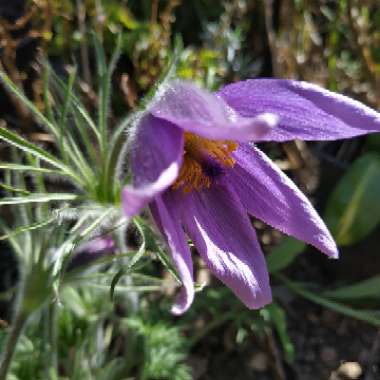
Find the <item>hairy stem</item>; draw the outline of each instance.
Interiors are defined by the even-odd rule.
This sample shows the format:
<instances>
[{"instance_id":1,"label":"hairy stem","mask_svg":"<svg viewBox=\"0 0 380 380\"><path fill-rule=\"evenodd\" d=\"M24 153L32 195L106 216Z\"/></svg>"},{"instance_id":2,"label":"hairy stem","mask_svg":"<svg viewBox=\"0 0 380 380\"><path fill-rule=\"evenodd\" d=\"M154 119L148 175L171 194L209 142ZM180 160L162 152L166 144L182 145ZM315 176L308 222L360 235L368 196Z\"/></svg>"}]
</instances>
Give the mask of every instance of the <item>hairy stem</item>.
<instances>
[{"instance_id":1,"label":"hairy stem","mask_svg":"<svg viewBox=\"0 0 380 380\"><path fill-rule=\"evenodd\" d=\"M138 293L136 292L131 291L126 294L126 299L131 310L136 311L138 310L139 298ZM127 233L127 226L124 226L118 229L117 238L118 243L120 248L121 248L122 252L127 252L128 248L125 242L125 238ZM133 286L133 281L132 277L128 274L128 275L124 277L125 285L129 286ZM125 266L128 267L129 262L129 259L123 257L122 261Z\"/></svg>"}]
</instances>

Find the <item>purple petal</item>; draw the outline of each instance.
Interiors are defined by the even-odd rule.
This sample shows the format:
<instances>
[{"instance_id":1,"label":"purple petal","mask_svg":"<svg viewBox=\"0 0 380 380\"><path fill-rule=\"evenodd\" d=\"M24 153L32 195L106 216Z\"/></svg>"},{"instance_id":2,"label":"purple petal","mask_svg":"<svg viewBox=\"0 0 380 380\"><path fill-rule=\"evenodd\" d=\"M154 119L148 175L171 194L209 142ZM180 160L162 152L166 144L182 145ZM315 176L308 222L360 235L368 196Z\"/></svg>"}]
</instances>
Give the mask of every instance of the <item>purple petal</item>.
<instances>
[{"instance_id":1,"label":"purple petal","mask_svg":"<svg viewBox=\"0 0 380 380\"><path fill-rule=\"evenodd\" d=\"M235 193L225 184L216 184L208 190L200 192L194 191L186 195L180 193L176 194L182 210L181 214L185 229L193 241L198 251L214 275L230 288L248 308L259 308L271 302L271 293L265 260L253 229L246 213Z\"/></svg>"},{"instance_id":2,"label":"purple petal","mask_svg":"<svg viewBox=\"0 0 380 380\"><path fill-rule=\"evenodd\" d=\"M155 211L152 213L155 219L158 218L157 222L161 231L164 235L170 249L173 262L178 271L179 276L183 284L183 287L177 297L176 301L171 310L173 314L178 315L184 313L190 306L194 298L193 271L193 267L190 250L177 214L177 209L176 205L171 199L170 194L166 193L161 197L157 197L150 207Z\"/></svg>"},{"instance_id":3,"label":"purple petal","mask_svg":"<svg viewBox=\"0 0 380 380\"><path fill-rule=\"evenodd\" d=\"M122 192L122 203L124 212L129 218L136 214L157 195L169 187L176 179L182 164L183 152L183 132L178 128L163 120L158 119L148 114L143 117L138 126L136 134L132 143L131 160L133 179L133 186L125 186Z\"/></svg>"},{"instance_id":4,"label":"purple petal","mask_svg":"<svg viewBox=\"0 0 380 380\"><path fill-rule=\"evenodd\" d=\"M106 255L113 254L115 249L115 245L112 237L108 235L96 238L85 243L79 246L75 251L74 255L70 260L67 266L67 271L70 271L76 268L85 266L93 262Z\"/></svg>"},{"instance_id":5,"label":"purple petal","mask_svg":"<svg viewBox=\"0 0 380 380\"><path fill-rule=\"evenodd\" d=\"M113 238L111 236L107 235L108 236L103 236L95 238L81 245L77 248L76 252L79 253L86 251L86 252L95 253L100 251L109 250L113 250L115 246Z\"/></svg>"},{"instance_id":6,"label":"purple petal","mask_svg":"<svg viewBox=\"0 0 380 380\"><path fill-rule=\"evenodd\" d=\"M161 95L157 96L157 99L151 108L150 112L155 116L168 121L185 130L210 139L232 139L238 141L249 141L259 139L277 124L277 117L270 113L258 113L253 117L242 117L227 105L224 100L217 96L201 89L190 83L177 80L165 87Z\"/></svg>"},{"instance_id":7,"label":"purple petal","mask_svg":"<svg viewBox=\"0 0 380 380\"><path fill-rule=\"evenodd\" d=\"M280 231L304 241L314 246L331 257L338 258L338 251L336 245L326 226L306 197L288 177L274 165L268 157L258 149L242 143L234 154L236 161L234 168L228 172L229 178L243 205L251 214Z\"/></svg>"},{"instance_id":8,"label":"purple petal","mask_svg":"<svg viewBox=\"0 0 380 380\"><path fill-rule=\"evenodd\" d=\"M278 115L279 119L278 126L274 128L268 133L260 137L255 141L284 141L296 139L309 140L332 140L352 137L380 131L380 114L361 103L350 98L324 89L316 85L305 82L290 80L261 79L238 82L225 87L218 93L234 110L244 117L254 117L264 112Z\"/></svg>"}]
</instances>

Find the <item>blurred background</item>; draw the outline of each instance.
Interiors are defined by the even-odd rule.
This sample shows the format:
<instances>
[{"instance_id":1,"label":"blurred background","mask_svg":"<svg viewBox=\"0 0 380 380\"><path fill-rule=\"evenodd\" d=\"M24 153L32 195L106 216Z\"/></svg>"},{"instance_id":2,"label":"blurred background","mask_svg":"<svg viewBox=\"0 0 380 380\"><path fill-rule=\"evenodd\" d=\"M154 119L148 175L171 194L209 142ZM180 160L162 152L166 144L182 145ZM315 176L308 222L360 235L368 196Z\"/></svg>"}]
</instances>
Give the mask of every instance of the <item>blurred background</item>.
<instances>
[{"instance_id":1,"label":"blurred background","mask_svg":"<svg viewBox=\"0 0 380 380\"><path fill-rule=\"evenodd\" d=\"M138 294L138 306L131 309L120 291L112 302L107 290L84 283L64 288L57 313L37 315L29 324L17 350L10 379L163 379L184 380L189 379L286 380L357 379L380 380L380 135L373 135L344 141L308 143L297 141L281 144L260 144L261 148L290 176L312 201L330 228L341 249L341 259L330 261L312 248L290 239L253 219L271 271L275 303L259 311L249 311L237 301L230 291L211 278L203 263L195 258L197 283L206 283L189 312L176 319L168 313L174 290L168 272L152 252L140 271L143 275L160 278L151 289ZM230 0L0 0L0 67L40 111L44 112L43 67L47 60L58 76L65 78L72 67L78 67L78 94L90 112L97 112L96 50L90 33L95 32L108 58L113 53L118 35L122 32L121 55L112 77L112 121L136 110L142 97L149 92L167 67L177 45L181 45L176 68L177 76L194 81L212 91L227 83L248 78L265 77L291 78L309 81L355 98L376 109L380 110L380 6L378 0ZM0 87L0 118L12 129L31 141L50 149L51 137L35 120L30 110L4 87ZM11 321L14 290L19 278L18 262L6 238L2 239L0 249L0 348ZM45 339L44 322L45 318L56 318L57 358L51 358ZM127 236L130 246L137 245L136 231L130 228ZM9 151L0 143L0 159L9 161ZM56 360L57 373L53 377L47 369L51 360ZM1 219L6 222L9 217L9 210L1 208Z\"/></svg>"}]
</instances>

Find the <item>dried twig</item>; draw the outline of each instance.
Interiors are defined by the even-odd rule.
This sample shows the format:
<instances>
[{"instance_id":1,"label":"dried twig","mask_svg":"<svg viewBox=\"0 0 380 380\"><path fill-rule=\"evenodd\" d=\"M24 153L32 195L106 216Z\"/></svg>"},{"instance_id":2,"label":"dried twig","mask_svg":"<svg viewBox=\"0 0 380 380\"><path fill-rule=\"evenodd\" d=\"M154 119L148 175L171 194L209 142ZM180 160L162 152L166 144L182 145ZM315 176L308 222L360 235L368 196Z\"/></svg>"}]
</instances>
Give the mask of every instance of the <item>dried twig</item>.
<instances>
[{"instance_id":1,"label":"dried twig","mask_svg":"<svg viewBox=\"0 0 380 380\"><path fill-rule=\"evenodd\" d=\"M267 340L270 351L274 359L274 368L277 380L286 380L286 376L282 360L281 353L279 349L276 341L273 335L272 331L268 331L267 336Z\"/></svg>"}]
</instances>

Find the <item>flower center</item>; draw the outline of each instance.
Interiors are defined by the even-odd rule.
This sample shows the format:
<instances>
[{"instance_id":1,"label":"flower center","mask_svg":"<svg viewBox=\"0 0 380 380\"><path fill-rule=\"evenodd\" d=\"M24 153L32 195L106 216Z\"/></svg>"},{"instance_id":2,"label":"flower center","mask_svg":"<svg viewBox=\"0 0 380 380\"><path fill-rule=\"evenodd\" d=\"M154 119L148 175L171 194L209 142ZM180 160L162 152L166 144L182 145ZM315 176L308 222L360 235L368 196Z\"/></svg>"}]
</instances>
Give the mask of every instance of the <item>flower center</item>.
<instances>
[{"instance_id":1,"label":"flower center","mask_svg":"<svg viewBox=\"0 0 380 380\"><path fill-rule=\"evenodd\" d=\"M182 188L186 194L193 190L199 190L210 187L213 181L220 177L224 172L224 168L231 168L235 165L235 161L232 157L232 153L237 149L238 145L236 142L225 140L211 140L197 136L185 131L184 156L183 163L178 177L176 181L171 187L175 190Z\"/></svg>"}]
</instances>

